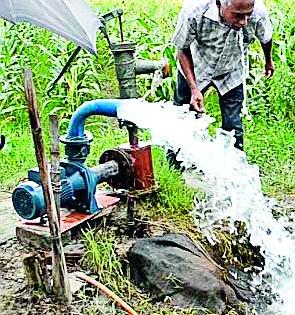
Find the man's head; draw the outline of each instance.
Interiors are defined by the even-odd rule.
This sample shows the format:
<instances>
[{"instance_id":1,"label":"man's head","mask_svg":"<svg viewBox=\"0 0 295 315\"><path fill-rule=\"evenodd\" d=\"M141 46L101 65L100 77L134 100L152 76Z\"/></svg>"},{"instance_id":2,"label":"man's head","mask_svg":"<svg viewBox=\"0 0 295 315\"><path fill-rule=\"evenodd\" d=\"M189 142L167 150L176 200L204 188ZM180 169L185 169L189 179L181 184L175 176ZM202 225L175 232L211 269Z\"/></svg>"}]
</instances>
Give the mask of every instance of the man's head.
<instances>
[{"instance_id":1,"label":"man's head","mask_svg":"<svg viewBox=\"0 0 295 315\"><path fill-rule=\"evenodd\" d=\"M225 23L237 30L241 29L247 25L251 14L252 14L254 7L255 0L220 0L221 5L220 6L220 13Z\"/></svg>"}]
</instances>

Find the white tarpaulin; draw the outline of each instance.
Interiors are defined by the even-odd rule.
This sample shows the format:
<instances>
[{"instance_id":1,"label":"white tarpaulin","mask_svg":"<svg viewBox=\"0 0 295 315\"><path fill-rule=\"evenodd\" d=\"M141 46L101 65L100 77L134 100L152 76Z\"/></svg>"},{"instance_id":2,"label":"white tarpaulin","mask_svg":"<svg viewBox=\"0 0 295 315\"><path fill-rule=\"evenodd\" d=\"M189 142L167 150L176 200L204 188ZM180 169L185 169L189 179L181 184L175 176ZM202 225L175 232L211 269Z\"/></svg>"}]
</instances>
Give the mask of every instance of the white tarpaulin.
<instances>
[{"instance_id":1,"label":"white tarpaulin","mask_svg":"<svg viewBox=\"0 0 295 315\"><path fill-rule=\"evenodd\" d=\"M0 17L1 17L13 23L24 21L40 26L60 35L65 38L76 43L80 46L86 49L92 53L96 53L96 32L98 27L102 26L100 21L84 0L0 0Z\"/></svg>"}]
</instances>

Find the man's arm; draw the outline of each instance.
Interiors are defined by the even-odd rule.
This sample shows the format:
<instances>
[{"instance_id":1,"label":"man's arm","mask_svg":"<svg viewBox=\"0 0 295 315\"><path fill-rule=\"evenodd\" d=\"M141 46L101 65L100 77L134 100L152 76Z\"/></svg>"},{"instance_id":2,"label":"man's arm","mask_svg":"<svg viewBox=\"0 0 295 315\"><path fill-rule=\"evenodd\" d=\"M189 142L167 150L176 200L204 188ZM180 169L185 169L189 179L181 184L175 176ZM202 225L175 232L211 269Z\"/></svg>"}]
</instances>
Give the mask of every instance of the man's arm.
<instances>
[{"instance_id":1,"label":"man's arm","mask_svg":"<svg viewBox=\"0 0 295 315\"><path fill-rule=\"evenodd\" d=\"M197 86L194 71L194 67L190 48L185 48L187 49L179 49L177 53L177 57L180 63L182 69L186 78L188 84L191 90L191 105L193 106L195 110L199 112L205 112L203 97L202 93L200 91Z\"/></svg>"},{"instance_id":2,"label":"man's arm","mask_svg":"<svg viewBox=\"0 0 295 315\"><path fill-rule=\"evenodd\" d=\"M265 59L265 75L266 77L270 77L273 75L274 71L274 66L272 58L272 39L273 29L272 25L267 9L263 3L264 2L258 2L257 5L260 18L257 22L255 33L256 36L259 40L261 44L264 53Z\"/></svg>"},{"instance_id":3,"label":"man's arm","mask_svg":"<svg viewBox=\"0 0 295 315\"><path fill-rule=\"evenodd\" d=\"M275 70L272 58L272 40L271 40L266 43L261 43L262 48L264 53L265 59L265 76L267 77L271 77L273 74Z\"/></svg>"}]
</instances>

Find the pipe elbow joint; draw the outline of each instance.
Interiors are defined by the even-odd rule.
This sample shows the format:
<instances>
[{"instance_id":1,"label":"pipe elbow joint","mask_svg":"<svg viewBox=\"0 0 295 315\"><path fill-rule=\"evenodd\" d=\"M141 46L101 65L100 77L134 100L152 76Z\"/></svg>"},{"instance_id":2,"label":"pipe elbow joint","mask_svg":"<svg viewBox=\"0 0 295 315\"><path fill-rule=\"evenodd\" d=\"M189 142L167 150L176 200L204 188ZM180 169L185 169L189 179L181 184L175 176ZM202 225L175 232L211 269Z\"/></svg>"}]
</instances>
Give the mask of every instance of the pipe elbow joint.
<instances>
[{"instance_id":1,"label":"pipe elbow joint","mask_svg":"<svg viewBox=\"0 0 295 315\"><path fill-rule=\"evenodd\" d=\"M66 145L65 152L69 160L84 163L90 151L90 143L92 142L93 138L91 133L84 130L85 120L89 117L95 115L100 115L110 117L117 117L117 107L121 104L122 100L110 99L98 99L94 100L85 102L80 106L76 110L73 114L69 124L67 135L60 138L61 142Z\"/></svg>"},{"instance_id":2,"label":"pipe elbow joint","mask_svg":"<svg viewBox=\"0 0 295 315\"><path fill-rule=\"evenodd\" d=\"M120 104L120 100L106 99L99 99L85 102L74 112L69 125L67 137L68 139L77 138L83 138L85 134L84 133L84 127L85 121L89 116L96 115L100 115L110 117L117 117L117 108Z\"/></svg>"}]
</instances>

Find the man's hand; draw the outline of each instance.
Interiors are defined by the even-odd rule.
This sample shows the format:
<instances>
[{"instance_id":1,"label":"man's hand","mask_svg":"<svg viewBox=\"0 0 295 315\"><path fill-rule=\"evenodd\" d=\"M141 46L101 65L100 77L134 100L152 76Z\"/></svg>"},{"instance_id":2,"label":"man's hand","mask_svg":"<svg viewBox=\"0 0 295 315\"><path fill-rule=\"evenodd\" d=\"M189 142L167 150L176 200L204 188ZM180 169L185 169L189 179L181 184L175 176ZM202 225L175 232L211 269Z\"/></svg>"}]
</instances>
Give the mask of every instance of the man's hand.
<instances>
[{"instance_id":1,"label":"man's hand","mask_svg":"<svg viewBox=\"0 0 295 315\"><path fill-rule=\"evenodd\" d=\"M190 103L194 110L201 113L205 112L204 102L202 93L197 89L192 89L191 92L191 101Z\"/></svg>"},{"instance_id":2,"label":"man's hand","mask_svg":"<svg viewBox=\"0 0 295 315\"><path fill-rule=\"evenodd\" d=\"M274 73L275 69L273 63L273 61L271 60L268 62L266 62L265 67L265 76L268 78L272 77Z\"/></svg>"},{"instance_id":3,"label":"man's hand","mask_svg":"<svg viewBox=\"0 0 295 315\"><path fill-rule=\"evenodd\" d=\"M195 77L193 61L190 48L186 48L188 49L184 49L178 50L177 57L179 61L185 77L191 91L190 110L193 110L200 113L206 112L205 111L202 93L199 90L196 84L196 79Z\"/></svg>"}]
</instances>

